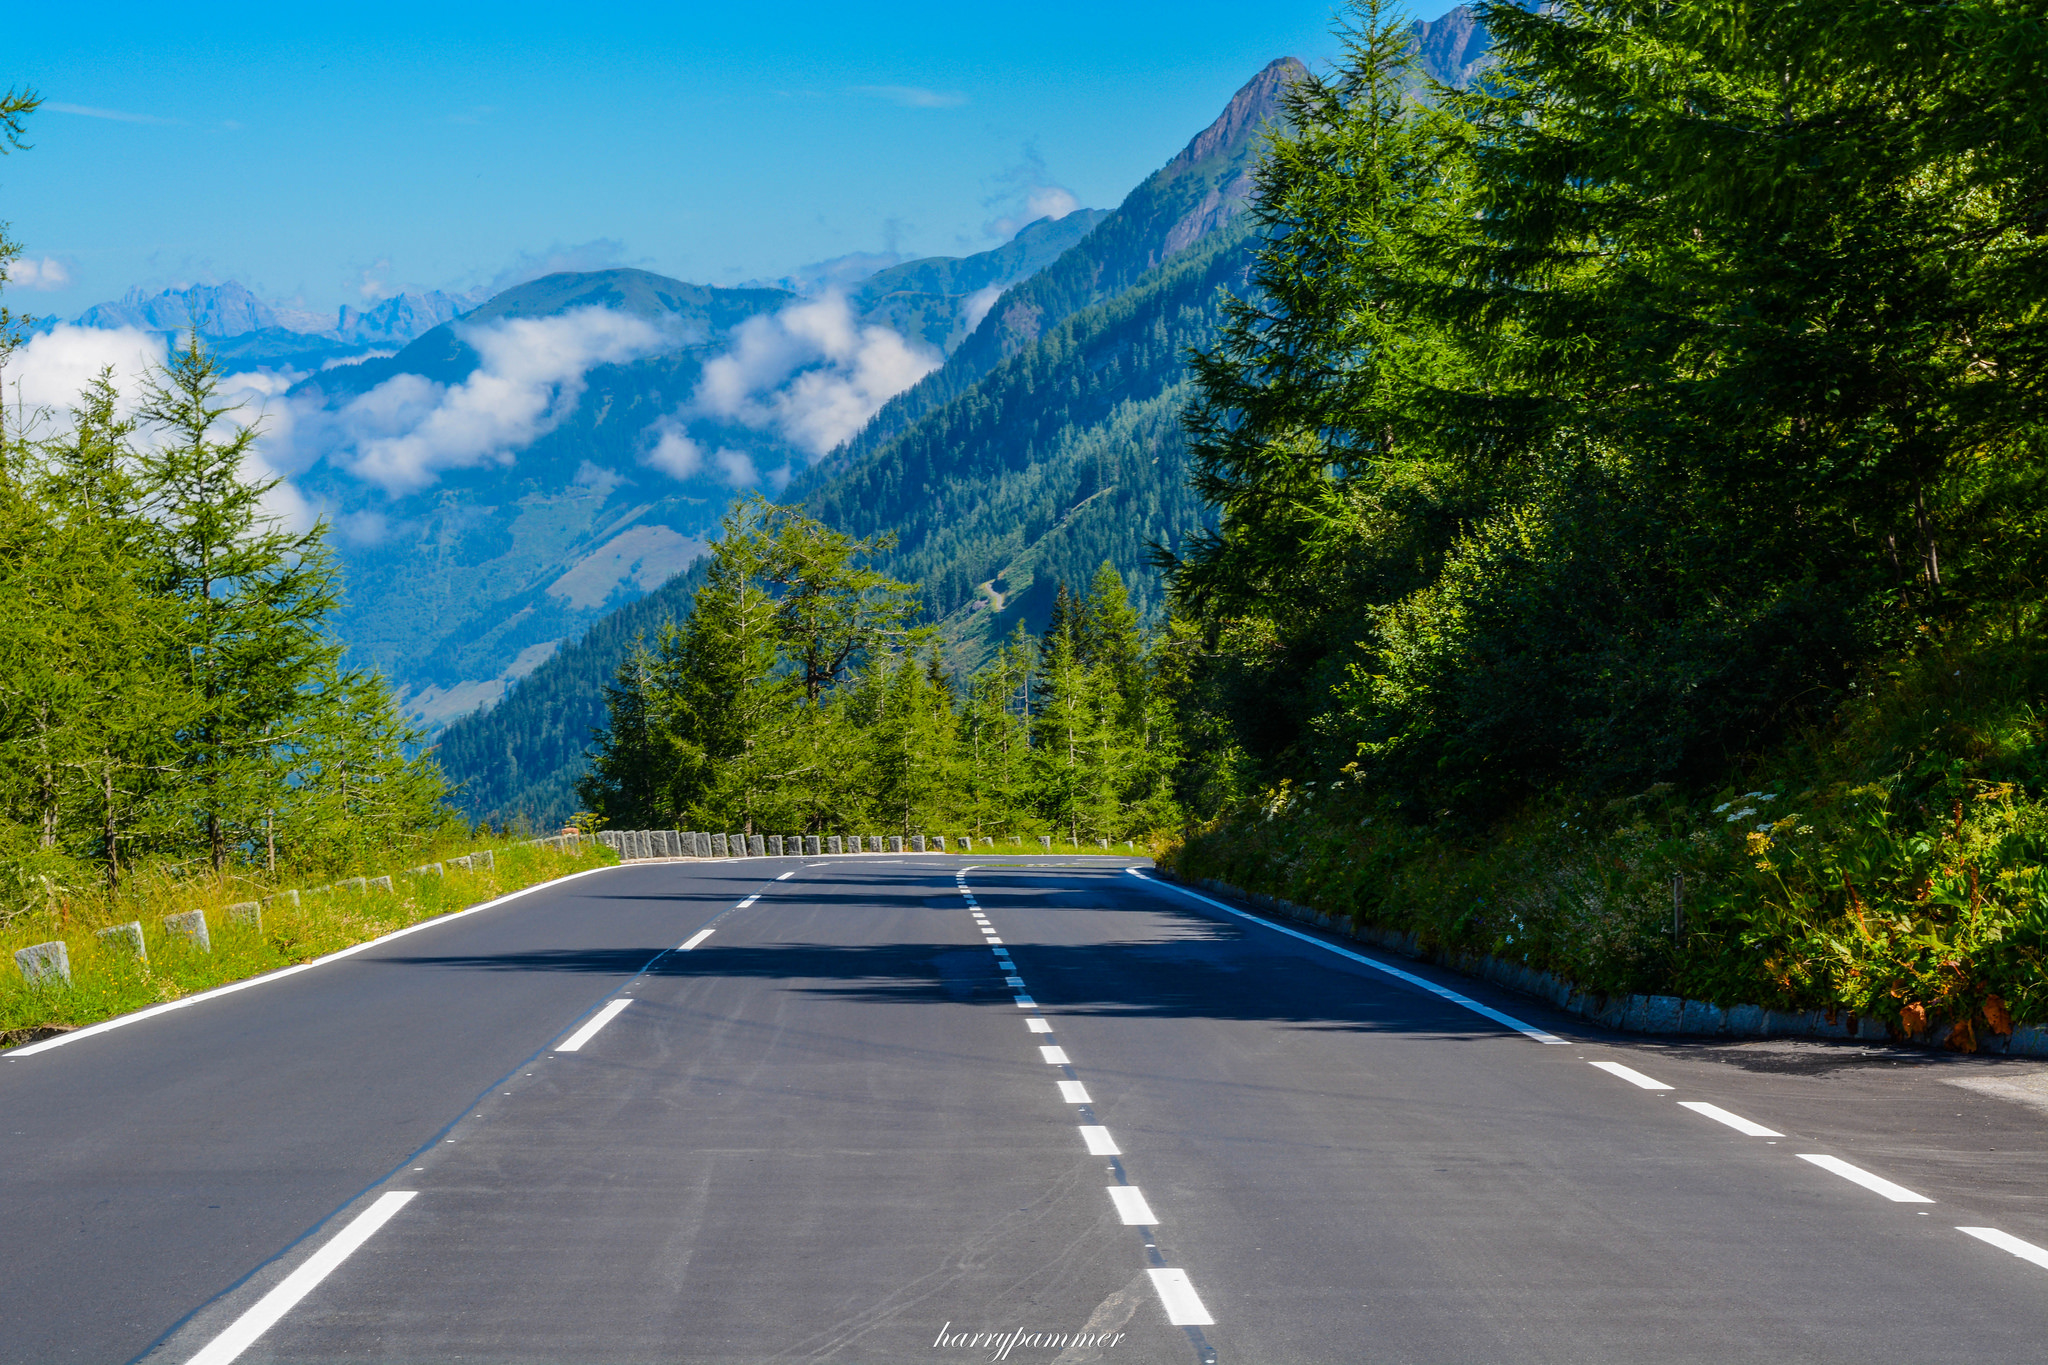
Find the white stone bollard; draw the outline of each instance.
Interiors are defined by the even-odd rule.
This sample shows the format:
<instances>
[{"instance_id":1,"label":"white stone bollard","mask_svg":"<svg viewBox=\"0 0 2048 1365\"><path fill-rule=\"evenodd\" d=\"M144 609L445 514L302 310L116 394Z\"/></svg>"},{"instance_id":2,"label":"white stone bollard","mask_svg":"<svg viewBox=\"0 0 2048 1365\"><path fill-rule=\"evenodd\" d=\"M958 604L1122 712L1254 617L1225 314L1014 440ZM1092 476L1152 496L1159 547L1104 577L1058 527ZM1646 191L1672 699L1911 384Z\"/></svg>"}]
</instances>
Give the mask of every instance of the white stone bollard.
<instances>
[{"instance_id":1,"label":"white stone bollard","mask_svg":"<svg viewBox=\"0 0 2048 1365\"><path fill-rule=\"evenodd\" d=\"M784 836L767 836L767 843L770 856L778 857L783 856Z\"/></svg>"},{"instance_id":2,"label":"white stone bollard","mask_svg":"<svg viewBox=\"0 0 2048 1365\"><path fill-rule=\"evenodd\" d=\"M392 878L387 875L368 880L365 890L374 889L380 889L386 892L390 892L394 890Z\"/></svg>"},{"instance_id":3,"label":"white stone bollard","mask_svg":"<svg viewBox=\"0 0 2048 1365\"><path fill-rule=\"evenodd\" d=\"M193 946L202 951L210 952L210 937L203 911L193 911L165 917L163 922L167 931L185 939Z\"/></svg>"},{"instance_id":4,"label":"white stone bollard","mask_svg":"<svg viewBox=\"0 0 2048 1365\"><path fill-rule=\"evenodd\" d=\"M96 937L114 947L124 948L146 965L147 955L142 928L138 920L98 930Z\"/></svg>"},{"instance_id":5,"label":"white stone bollard","mask_svg":"<svg viewBox=\"0 0 2048 1365\"><path fill-rule=\"evenodd\" d=\"M28 946L15 952L15 959L25 978L32 983L40 983L54 979L64 985L70 985L72 980L66 944L60 940Z\"/></svg>"},{"instance_id":6,"label":"white stone bollard","mask_svg":"<svg viewBox=\"0 0 2048 1365\"><path fill-rule=\"evenodd\" d=\"M1042 851L1050 852L1052 843L1051 836L1039 836L1039 841Z\"/></svg>"},{"instance_id":7,"label":"white stone bollard","mask_svg":"<svg viewBox=\"0 0 2048 1365\"><path fill-rule=\"evenodd\" d=\"M804 838L805 855L813 857L822 855L822 848L820 836L810 835Z\"/></svg>"},{"instance_id":8,"label":"white stone bollard","mask_svg":"<svg viewBox=\"0 0 2048 1365\"><path fill-rule=\"evenodd\" d=\"M933 851L944 854L947 850L947 841L945 836L934 836L932 843Z\"/></svg>"},{"instance_id":9,"label":"white stone bollard","mask_svg":"<svg viewBox=\"0 0 2048 1365\"><path fill-rule=\"evenodd\" d=\"M922 853L926 851L924 835L920 834L911 836L910 843L910 851L917 853Z\"/></svg>"},{"instance_id":10,"label":"white stone bollard","mask_svg":"<svg viewBox=\"0 0 2048 1365\"><path fill-rule=\"evenodd\" d=\"M300 905L301 892L295 889L277 892L263 899L262 903L266 905L274 901L283 901L295 907Z\"/></svg>"},{"instance_id":11,"label":"white stone bollard","mask_svg":"<svg viewBox=\"0 0 2048 1365\"><path fill-rule=\"evenodd\" d=\"M489 871L495 869L494 851L486 850L472 856L472 863L480 859L482 867Z\"/></svg>"},{"instance_id":12,"label":"white stone bollard","mask_svg":"<svg viewBox=\"0 0 2048 1365\"><path fill-rule=\"evenodd\" d=\"M350 890L360 893L364 892L367 884L365 878L359 876L337 882L334 887L339 890Z\"/></svg>"},{"instance_id":13,"label":"white stone bollard","mask_svg":"<svg viewBox=\"0 0 2048 1365\"><path fill-rule=\"evenodd\" d=\"M756 834L749 836L749 844L750 856L757 857L766 856L765 836Z\"/></svg>"},{"instance_id":14,"label":"white stone bollard","mask_svg":"<svg viewBox=\"0 0 2048 1365\"><path fill-rule=\"evenodd\" d=\"M233 904L227 907L226 914L231 922L243 924L260 931L261 925L262 904L252 901Z\"/></svg>"},{"instance_id":15,"label":"white stone bollard","mask_svg":"<svg viewBox=\"0 0 2048 1365\"><path fill-rule=\"evenodd\" d=\"M899 853L903 851L903 840L901 836L887 836L887 851L891 853Z\"/></svg>"}]
</instances>

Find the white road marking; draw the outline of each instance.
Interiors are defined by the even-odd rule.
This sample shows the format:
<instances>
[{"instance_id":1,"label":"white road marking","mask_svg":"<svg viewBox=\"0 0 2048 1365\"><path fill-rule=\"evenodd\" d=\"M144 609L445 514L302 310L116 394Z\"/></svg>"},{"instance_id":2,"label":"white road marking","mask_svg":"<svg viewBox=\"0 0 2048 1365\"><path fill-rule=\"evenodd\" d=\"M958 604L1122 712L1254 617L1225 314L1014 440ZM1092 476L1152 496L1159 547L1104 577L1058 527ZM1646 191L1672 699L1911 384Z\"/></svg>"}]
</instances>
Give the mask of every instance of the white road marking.
<instances>
[{"instance_id":1,"label":"white road marking","mask_svg":"<svg viewBox=\"0 0 2048 1365\"><path fill-rule=\"evenodd\" d=\"M1013 997L1017 1006L1021 1008L1037 1008L1036 1002L1028 995L1020 994Z\"/></svg>"},{"instance_id":2,"label":"white road marking","mask_svg":"<svg viewBox=\"0 0 2048 1365\"><path fill-rule=\"evenodd\" d=\"M1396 978L1496 1022L1545 1045L1569 1045L1567 1041L1421 977L1364 955L1341 948L1309 935L1269 921L1181 887L1146 875L1139 868L1127 867L1124 871L1137 878L1207 904L1237 918L1257 924Z\"/></svg>"},{"instance_id":3,"label":"white road marking","mask_svg":"<svg viewBox=\"0 0 2048 1365\"><path fill-rule=\"evenodd\" d=\"M74 1030L54 1038L6 1051L1 1057L12 1060L40 1053L206 1001L283 979L332 963L415 933L426 931L468 916L491 910L518 898L588 876L611 871L631 864L613 864L578 872L514 891L467 909L429 919L306 962L225 985Z\"/></svg>"},{"instance_id":4,"label":"white road marking","mask_svg":"<svg viewBox=\"0 0 2048 1365\"><path fill-rule=\"evenodd\" d=\"M1126 1185L1106 1187L1123 1224L1129 1226L1154 1226L1159 1222L1138 1187Z\"/></svg>"},{"instance_id":5,"label":"white road marking","mask_svg":"<svg viewBox=\"0 0 2048 1365\"><path fill-rule=\"evenodd\" d=\"M229 1365L357 1249L417 1193L412 1191L385 1193L192 1358L187 1365Z\"/></svg>"},{"instance_id":6,"label":"white road marking","mask_svg":"<svg viewBox=\"0 0 2048 1365\"><path fill-rule=\"evenodd\" d=\"M1114 1141L1107 1127L1102 1125L1080 1125L1079 1130L1090 1155L1121 1155L1120 1150Z\"/></svg>"},{"instance_id":7,"label":"white road marking","mask_svg":"<svg viewBox=\"0 0 2048 1365\"><path fill-rule=\"evenodd\" d=\"M700 931L679 945L678 951L691 951L714 933L713 929L707 928Z\"/></svg>"},{"instance_id":8,"label":"white road marking","mask_svg":"<svg viewBox=\"0 0 2048 1365\"><path fill-rule=\"evenodd\" d=\"M1069 1059L1063 1048L1059 1046L1041 1046L1040 1049L1043 1060L1049 1064L1062 1065L1069 1064Z\"/></svg>"},{"instance_id":9,"label":"white road marking","mask_svg":"<svg viewBox=\"0 0 2048 1365\"><path fill-rule=\"evenodd\" d=\"M1592 1061L1588 1064L1618 1077L1640 1088L1655 1091L1670 1091L1671 1087L1625 1065L1609 1061Z\"/></svg>"},{"instance_id":10,"label":"white road marking","mask_svg":"<svg viewBox=\"0 0 2048 1365\"><path fill-rule=\"evenodd\" d=\"M1002 938L992 935L985 935L985 943L992 945L997 945L1003 942Z\"/></svg>"},{"instance_id":11,"label":"white road marking","mask_svg":"<svg viewBox=\"0 0 2048 1365\"><path fill-rule=\"evenodd\" d=\"M759 892L746 898L739 902L735 908L745 908L749 907L757 901L759 897Z\"/></svg>"},{"instance_id":12,"label":"white road marking","mask_svg":"<svg viewBox=\"0 0 2048 1365\"><path fill-rule=\"evenodd\" d=\"M1782 1134L1744 1118L1710 1103L1696 1102L1679 1102L1681 1106L1753 1137L1782 1137Z\"/></svg>"},{"instance_id":13,"label":"white road marking","mask_svg":"<svg viewBox=\"0 0 2048 1365\"><path fill-rule=\"evenodd\" d=\"M792 876L797 869L791 869L776 877L775 880L779 881L784 880Z\"/></svg>"},{"instance_id":14,"label":"white road marking","mask_svg":"<svg viewBox=\"0 0 2048 1365\"><path fill-rule=\"evenodd\" d=\"M1092 1102L1082 1082L1062 1080L1058 1082L1063 1101L1076 1104L1088 1104Z\"/></svg>"},{"instance_id":15,"label":"white road marking","mask_svg":"<svg viewBox=\"0 0 2048 1365\"><path fill-rule=\"evenodd\" d=\"M1203 1326L1214 1325L1214 1320L1202 1303L1183 1269L1148 1269L1149 1275L1165 1309L1170 1324L1180 1326Z\"/></svg>"},{"instance_id":16,"label":"white road marking","mask_svg":"<svg viewBox=\"0 0 2048 1365\"><path fill-rule=\"evenodd\" d=\"M1024 988L1024 982L1021 976L1013 975L1008 975L1005 979L1007 987L1020 990Z\"/></svg>"},{"instance_id":17,"label":"white road marking","mask_svg":"<svg viewBox=\"0 0 2048 1365\"><path fill-rule=\"evenodd\" d=\"M1030 1032L1048 1034L1052 1032L1051 1026L1047 1020L1037 1017L1033 1017L1026 1020Z\"/></svg>"},{"instance_id":18,"label":"white road marking","mask_svg":"<svg viewBox=\"0 0 2048 1365\"><path fill-rule=\"evenodd\" d=\"M633 1002L629 999L619 999L611 1002L567 1040L551 1051L566 1053L577 1052L606 1025Z\"/></svg>"},{"instance_id":19,"label":"white road marking","mask_svg":"<svg viewBox=\"0 0 2048 1365\"><path fill-rule=\"evenodd\" d=\"M1986 1227L1958 1226L1957 1230L2043 1268L2048 1268L2048 1250L2030 1243L1994 1228Z\"/></svg>"},{"instance_id":20,"label":"white road marking","mask_svg":"<svg viewBox=\"0 0 2048 1365\"><path fill-rule=\"evenodd\" d=\"M1873 1191L1894 1202L1911 1203L1934 1203L1935 1201L1830 1155L1799 1153L1801 1159Z\"/></svg>"}]
</instances>

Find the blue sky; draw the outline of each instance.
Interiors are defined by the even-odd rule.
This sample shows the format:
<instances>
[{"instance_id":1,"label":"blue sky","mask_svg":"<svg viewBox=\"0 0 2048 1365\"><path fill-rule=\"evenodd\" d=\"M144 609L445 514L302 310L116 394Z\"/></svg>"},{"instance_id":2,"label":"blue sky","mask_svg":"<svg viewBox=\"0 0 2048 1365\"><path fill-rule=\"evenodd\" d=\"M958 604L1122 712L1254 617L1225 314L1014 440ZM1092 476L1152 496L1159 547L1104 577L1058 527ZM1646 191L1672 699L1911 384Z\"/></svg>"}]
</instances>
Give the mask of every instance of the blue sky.
<instances>
[{"instance_id":1,"label":"blue sky","mask_svg":"<svg viewBox=\"0 0 2048 1365\"><path fill-rule=\"evenodd\" d=\"M131 288L227 278L324 313L402 288L470 288L536 270L631 264L710 284L773 276L844 253L962 254L992 246L1032 202L1110 207L1213 117L1236 88L1274 56L1327 59L1333 0L1039 2L1033 5L744 3L658 7L385 5L251 6L30 6L11 16L0 84L33 85L49 103L30 122L32 149L0 159L0 217L52 289L9 288L11 306L63 317Z\"/></svg>"}]
</instances>

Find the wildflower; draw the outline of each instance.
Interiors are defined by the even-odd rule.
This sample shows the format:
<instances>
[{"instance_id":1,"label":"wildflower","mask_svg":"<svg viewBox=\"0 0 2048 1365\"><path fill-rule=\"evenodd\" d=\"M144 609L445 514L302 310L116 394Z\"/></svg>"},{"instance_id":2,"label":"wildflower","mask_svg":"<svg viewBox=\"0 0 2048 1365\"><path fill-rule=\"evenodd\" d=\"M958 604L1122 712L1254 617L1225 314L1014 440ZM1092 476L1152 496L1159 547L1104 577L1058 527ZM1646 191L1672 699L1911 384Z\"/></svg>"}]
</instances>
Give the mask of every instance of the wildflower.
<instances>
[{"instance_id":1,"label":"wildflower","mask_svg":"<svg viewBox=\"0 0 2048 1365\"><path fill-rule=\"evenodd\" d=\"M1733 823L1756 813L1756 808L1752 806L1747 806L1726 817L1726 823Z\"/></svg>"},{"instance_id":2,"label":"wildflower","mask_svg":"<svg viewBox=\"0 0 2048 1365\"><path fill-rule=\"evenodd\" d=\"M1731 800L1730 802L1725 802L1714 808L1712 813L1719 814L1727 810L1733 803Z\"/></svg>"}]
</instances>

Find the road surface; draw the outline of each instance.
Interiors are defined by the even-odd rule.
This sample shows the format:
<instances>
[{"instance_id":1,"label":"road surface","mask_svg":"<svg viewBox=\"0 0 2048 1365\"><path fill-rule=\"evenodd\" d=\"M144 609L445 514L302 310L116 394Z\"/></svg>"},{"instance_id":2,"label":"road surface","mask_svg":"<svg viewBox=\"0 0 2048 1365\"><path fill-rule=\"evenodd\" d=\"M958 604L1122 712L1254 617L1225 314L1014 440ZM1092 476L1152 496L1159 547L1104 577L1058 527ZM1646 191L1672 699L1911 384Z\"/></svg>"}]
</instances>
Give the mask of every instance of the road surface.
<instances>
[{"instance_id":1,"label":"road surface","mask_svg":"<svg viewBox=\"0 0 2048 1365\"><path fill-rule=\"evenodd\" d=\"M1261 920L1111 859L874 856L628 865L577 876L293 974L0 1061L0 1362L730 1362L763 1360L1121 1362L2039 1361L2048 1348L2048 1174L2040 1065L1817 1043L1655 1043L1622 1038L1488 986Z\"/></svg>"}]
</instances>

